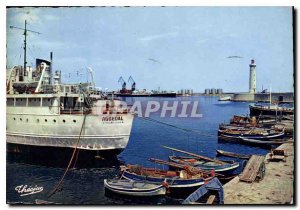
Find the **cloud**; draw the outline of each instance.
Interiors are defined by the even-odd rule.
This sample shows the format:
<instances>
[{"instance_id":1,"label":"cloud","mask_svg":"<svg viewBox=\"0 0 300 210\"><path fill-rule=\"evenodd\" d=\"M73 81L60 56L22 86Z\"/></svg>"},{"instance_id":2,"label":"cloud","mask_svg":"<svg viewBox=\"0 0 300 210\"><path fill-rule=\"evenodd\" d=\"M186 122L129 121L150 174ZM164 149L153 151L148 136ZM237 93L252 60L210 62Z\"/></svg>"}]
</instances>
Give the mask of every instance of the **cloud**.
<instances>
[{"instance_id":1,"label":"cloud","mask_svg":"<svg viewBox=\"0 0 300 210\"><path fill-rule=\"evenodd\" d=\"M9 17L11 17L10 20L15 23L18 24L24 24L25 19L26 20L31 23L35 23L33 24L39 23L40 19L40 14L39 10L35 9L27 8L17 8L19 9L11 10L13 11L8 10L8 14L10 11L12 15Z\"/></svg>"},{"instance_id":2,"label":"cloud","mask_svg":"<svg viewBox=\"0 0 300 210\"><path fill-rule=\"evenodd\" d=\"M44 19L48 21L51 21L57 20L61 19L57 16L51 15L47 14L49 15L44 15Z\"/></svg>"},{"instance_id":3,"label":"cloud","mask_svg":"<svg viewBox=\"0 0 300 210\"><path fill-rule=\"evenodd\" d=\"M8 16L8 23L13 24L24 25L24 21L27 20L28 25L39 25L45 23L45 21L49 22L50 21L54 21L59 20L59 17L54 15L48 14L45 13L43 9L39 8L12 8L14 9L9 9L7 10Z\"/></svg>"},{"instance_id":4,"label":"cloud","mask_svg":"<svg viewBox=\"0 0 300 210\"><path fill-rule=\"evenodd\" d=\"M147 42L151 41L165 38L170 37L176 37L178 34L178 32L167 32L169 33L158 34L146 36L138 39L138 40L143 42Z\"/></svg>"}]
</instances>

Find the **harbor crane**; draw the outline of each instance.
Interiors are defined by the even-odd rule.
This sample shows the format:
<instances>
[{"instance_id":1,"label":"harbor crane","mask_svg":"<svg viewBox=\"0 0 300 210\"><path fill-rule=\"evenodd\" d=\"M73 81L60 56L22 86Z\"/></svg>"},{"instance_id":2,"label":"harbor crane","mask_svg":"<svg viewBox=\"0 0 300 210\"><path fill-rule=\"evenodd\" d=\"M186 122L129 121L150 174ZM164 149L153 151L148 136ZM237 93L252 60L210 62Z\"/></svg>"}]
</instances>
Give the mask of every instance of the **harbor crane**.
<instances>
[{"instance_id":1,"label":"harbor crane","mask_svg":"<svg viewBox=\"0 0 300 210\"><path fill-rule=\"evenodd\" d=\"M130 82L131 84L132 89L130 90L135 91L136 87L135 89L136 84L131 75L128 80L129 84Z\"/></svg>"},{"instance_id":2,"label":"harbor crane","mask_svg":"<svg viewBox=\"0 0 300 210\"><path fill-rule=\"evenodd\" d=\"M122 91L125 91L126 93L126 83L122 76L121 76L118 81L118 84L119 82L122 86Z\"/></svg>"}]
</instances>

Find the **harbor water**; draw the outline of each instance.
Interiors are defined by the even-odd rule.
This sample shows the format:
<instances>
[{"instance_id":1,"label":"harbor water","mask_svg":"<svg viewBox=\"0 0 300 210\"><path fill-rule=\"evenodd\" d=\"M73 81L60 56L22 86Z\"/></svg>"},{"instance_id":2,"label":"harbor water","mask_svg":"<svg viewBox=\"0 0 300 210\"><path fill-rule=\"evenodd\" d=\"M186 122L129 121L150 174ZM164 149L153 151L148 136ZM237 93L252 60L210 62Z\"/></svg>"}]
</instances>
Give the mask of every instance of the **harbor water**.
<instances>
[{"instance_id":1,"label":"harbor water","mask_svg":"<svg viewBox=\"0 0 300 210\"><path fill-rule=\"evenodd\" d=\"M223 142L218 142L217 135L218 127L219 123L226 122L234 115L244 115L249 114L249 103L245 102L219 102L217 97L197 96L191 97L163 98L124 98L130 105L137 100L141 100L142 104L148 101L181 101L185 100L198 101L198 112L204 116L197 118L187 118L171 117L167 114L163 119L158 112L150 115L151 120L143 118L137 117L134 120L129 142L126 149L118 156L120 163L117 162L110 165L101 167L97 164L86 163L68 172L63 182L62 188L49 198L48 196L62 176L67 165L53 164L50 155L46 160L42 160L38 157L30 158L10 153L7 153L7 203L20 203L33 204L36 199L45 200L60 204L103 204L110 205L123 204L127 205L134 204L139 204L143 205L152 204L179 204L182 199L168 197L137 199L106 193L104 187L103 180L116 177L120 175L119 168L119 164L138 164L149 167L167 168L167 166L158 165L148 161L149 158L155 158L164 160L168 160L168 156L173 155L172 151L160 147L164 145L214 158L216 157L216 149L220 149L243 154L259 154L264 155L270 150L257 147ZM37 186L44 189L40 192L35 194L24 196L17 192L16 187L25 185L33 187ZM240 161L240 166L244 165L244 161Z\"/></svg>"}]
</instances>

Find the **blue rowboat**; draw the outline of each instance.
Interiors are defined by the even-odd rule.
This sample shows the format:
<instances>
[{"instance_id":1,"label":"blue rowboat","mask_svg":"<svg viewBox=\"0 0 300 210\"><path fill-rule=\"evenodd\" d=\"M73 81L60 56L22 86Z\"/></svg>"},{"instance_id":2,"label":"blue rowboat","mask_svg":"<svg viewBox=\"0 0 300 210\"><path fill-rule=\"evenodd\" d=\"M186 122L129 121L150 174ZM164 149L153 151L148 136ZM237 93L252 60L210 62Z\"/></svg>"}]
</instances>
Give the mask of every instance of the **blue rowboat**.
<instances>
[{"instance_id":1,"label":"blue rowboat","mask_svg":"<svg viewBox=\"0 0 300 210\"><path fill-rule=\"evenodd\" d=\"M123 195L138 196L142 197L153 196L165 195L166 194L166 190L165 186L162 185L162 183L158 184L149 183L144 181L134 181L115 179L110 180L104 179L104 184L105 188L115 193L121 194Z\"/></svg>"},{"instance_id":2,"label":"blue rowboat","mask_svg":"<svg viewBox=\"0 0 300 210\"><path fill-rule=\"evenodd\" d=\"M224 204L224 192L223 187L219 180L216 177L214 178L206 184L200 187L186 198L182 203L183 204L204 204L200 202L201 198L206 197L204 196L213 192L218 192L218 204Z\"/></svg>"},{"instance_id":3,"label":"blue rowboat","mask_svg":"<svg viewBox=\"0 0 300 210\"><path fill-rule=\"evenodd\" d=\"M239 163L238 162L230 161L221 161L224 163L215 162L211 161L203 160L199 158L192 157L170 156L169 155L169 160L176 163L193 166L194 167L199 168L202 170L213 170L217 173L226 174L230 174L231 172L239 167Z\"/></svg>"},{"instance_id":4,"label":"blue rowboat","mask_svg":"<svg viewBox=\"0 0 300 210\"><path fill-rule=\"evenodd\" d=\"M214 177L210 174L204 173L199 173L195 175L190 175L187 171L183 170L179 171L170 171L158 169L150 168L144 168L140 166L134 165L135 166L129 165L123 171L122 178L129 180L138 181L147 181L147 182L156 184L160 184L164 183L169 188L183 188L198 187L204 184L213 178Z\"/></svg>"}]
</instances>

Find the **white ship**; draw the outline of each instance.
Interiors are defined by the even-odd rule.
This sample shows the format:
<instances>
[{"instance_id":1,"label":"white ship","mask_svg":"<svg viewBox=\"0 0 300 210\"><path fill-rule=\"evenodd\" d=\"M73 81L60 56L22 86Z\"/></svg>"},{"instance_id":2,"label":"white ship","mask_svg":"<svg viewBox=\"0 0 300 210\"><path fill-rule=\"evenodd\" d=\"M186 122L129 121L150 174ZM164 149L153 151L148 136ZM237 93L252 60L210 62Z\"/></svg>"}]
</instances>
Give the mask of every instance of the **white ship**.
<instances>
[{"instance_id":1,"label":"white ship","mask_svg":"<svg viewBox=\"0 0 300 210\"><path fill-rule=\"evenodd\" d=\"M62 149L67 148L71 149L76 147L81 150L90 151L95 151L99 154L109 154L109 156L118 154L125 148L128 142L131 130L134 115L128 112L128 108L122 108L119 100L108 99L102 95L101 91L97 91L93 82L82 84L63 84L61 81L61 71L52 72L52 52L50 57L50 61L39 59L36 60L36 68L26 67L26 52L25 50L24 62L24 66L16 66L7 70L6 91L6 141L9 149L17 152L25 146L40 148L58 148Z\"/></svg>"}]
</instances>

